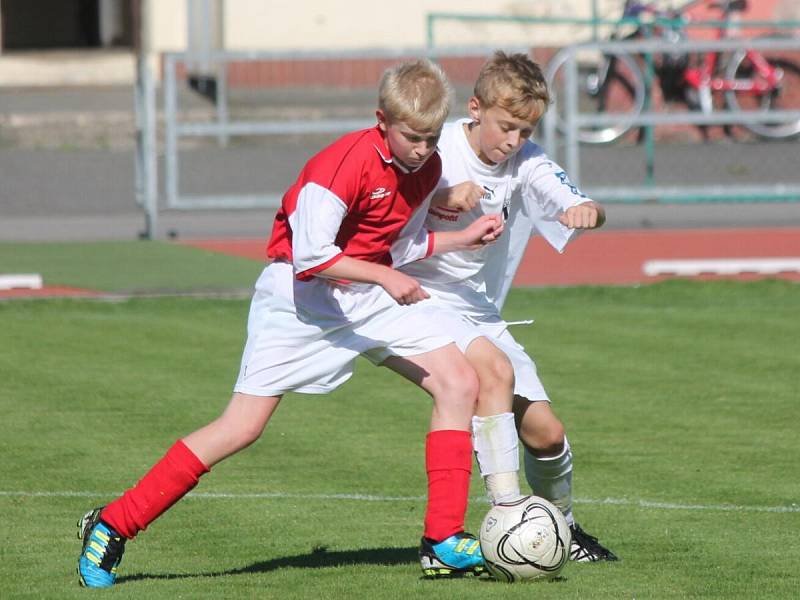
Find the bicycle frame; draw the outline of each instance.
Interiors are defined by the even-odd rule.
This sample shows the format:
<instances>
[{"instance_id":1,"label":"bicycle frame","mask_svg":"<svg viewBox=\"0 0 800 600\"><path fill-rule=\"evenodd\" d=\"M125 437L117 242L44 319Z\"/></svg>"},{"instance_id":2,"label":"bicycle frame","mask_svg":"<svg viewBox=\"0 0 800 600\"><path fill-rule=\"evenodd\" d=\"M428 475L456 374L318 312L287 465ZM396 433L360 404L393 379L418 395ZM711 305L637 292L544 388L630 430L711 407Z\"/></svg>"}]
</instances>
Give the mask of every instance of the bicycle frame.
<instances>
[{"instance_id":1,"label":"bicycle frame","mask_svg":"<svg viewBox=\"0 0 800 600\"><path fill-rule=\"evenodd\" d=\"M710 99L706 96L711 92L720 92L735 91L761 95L775 90L782 79L781 69L773 67L758 51L747 50L746 55L754 69L754 77L733 80L716 75L720 58L719 52L706 52L699 67L687 67L683 74L683 79L687 86L698 91L701 96L701 104L706 111L711 109ZM702 4L709 4L721 10L724 18L729 19L732 13L746 10L747 2L709 2L709 0L691 0L673 11L661 11L649 5L628 1L623 12L626 17L639 16L643 13L649 13L658 17L681 17L691 7ZM721 26L716 32L716 39L722 39L729 37L729 29Z\"/></svg>"}]
</instances>

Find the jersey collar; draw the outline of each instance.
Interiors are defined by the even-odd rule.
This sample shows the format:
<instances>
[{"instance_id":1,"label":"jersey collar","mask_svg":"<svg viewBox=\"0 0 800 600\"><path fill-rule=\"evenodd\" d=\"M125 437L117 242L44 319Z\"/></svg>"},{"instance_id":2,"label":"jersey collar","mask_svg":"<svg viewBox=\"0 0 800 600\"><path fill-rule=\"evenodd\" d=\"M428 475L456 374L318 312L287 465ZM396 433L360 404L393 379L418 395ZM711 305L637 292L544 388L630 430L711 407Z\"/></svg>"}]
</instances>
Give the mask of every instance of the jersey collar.
<instances>
[{"instance_id":1,"label":"jersey collar","mask_svg":"<svg viewBox=\"0 0 800 600\"><path fill-rule=\"evenodd\" d=\"M413 173L419 171L426 165L428 161L426 161L421 165L415 169L411 169L399 161L394 158L389 150L384 137L378 126L376 126L373 131L377 133L378 140L372 144L384 163L393 165L404 174Z\"/></svg>"}]
</instances>

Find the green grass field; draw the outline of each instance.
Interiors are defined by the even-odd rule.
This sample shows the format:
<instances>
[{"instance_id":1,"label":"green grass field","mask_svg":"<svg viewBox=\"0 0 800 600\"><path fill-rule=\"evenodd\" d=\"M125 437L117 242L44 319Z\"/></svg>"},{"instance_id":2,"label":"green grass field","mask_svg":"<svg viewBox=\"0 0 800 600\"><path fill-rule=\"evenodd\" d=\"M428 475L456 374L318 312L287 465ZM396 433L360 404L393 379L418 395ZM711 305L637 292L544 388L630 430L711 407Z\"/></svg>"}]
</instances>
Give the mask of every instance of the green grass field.
<instances>
[{"instance_id":1,"label":"green grass field","mask_svg":"<svg viewBox=\"0 0 800 600\"><path fill-rule=\"evenodd\" d=\"M799 489L800 285L769 280L757 283L673 282L641 287L515 290L505 313L510 319L537 318L535 326L515 328L515 335L531 351L568 431L575 455L575 515L588 531L597 534L623 559L616 564L568 565L558 582L508 585L483 580L421 581L416 555L424 508L425 478L422 452L431 402L422 393L390 373L361 361L354 379L329 396L288 395L262 439L251 448L216 467L189 496L128 545L117 587L104 593L79 589L75 572L79 548L74 523L85 510L106 502L133 483L175 440L217 415L229 397L243 343L248 302L240 299L142 298L120 301L52 300L0 302L0 405L2 472L0 479L0 598L85 598L91 596L143 598L464 598L542 599L795 598L800 587ZM474 476L468 526L475 531L487 508L480 480ZM97 285L104 277L96 275L91 286L104 289L133 289L128 280ZM183 260L203 263L203 253L183 255ZM202 271L194 262L185 271Z\"/></svg>"}]
</instances>

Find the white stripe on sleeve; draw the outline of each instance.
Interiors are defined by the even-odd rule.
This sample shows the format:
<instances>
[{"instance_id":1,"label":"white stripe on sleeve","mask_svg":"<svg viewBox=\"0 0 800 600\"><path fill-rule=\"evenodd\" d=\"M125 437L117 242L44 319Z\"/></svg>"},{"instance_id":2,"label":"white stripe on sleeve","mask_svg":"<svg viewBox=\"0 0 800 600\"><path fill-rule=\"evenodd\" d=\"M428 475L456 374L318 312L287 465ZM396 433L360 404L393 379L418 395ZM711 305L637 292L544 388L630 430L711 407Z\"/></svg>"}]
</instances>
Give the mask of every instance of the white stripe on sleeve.
<instances>
[{"instance_id":1,"label":"white stripe on sleeve","mask_svg":"<svg viewBox=\"0 0 800 600\"><path fill-rule=\"evenodd\" d=\"M391 255L394 268L399 268L404 265L427 257L430 247L430 233L424 226L433 193L433 191L415 211L398 238L391 247Z\"/></svg>"},{"instance_id":2,"label":"white stripe on sleeve","mask_svg":"<svg viewBox=\"0 0 800 600\"><path fill-rule=\"evenodd\" d=\"M346 204L331 191L311 181L303 187L298 196L296 208L288 218L292 231L292 253L295 270L299 273L310 270L329 261L341 253L341 249L334 243L347 210Z\"/></svg>"}]
</instances>

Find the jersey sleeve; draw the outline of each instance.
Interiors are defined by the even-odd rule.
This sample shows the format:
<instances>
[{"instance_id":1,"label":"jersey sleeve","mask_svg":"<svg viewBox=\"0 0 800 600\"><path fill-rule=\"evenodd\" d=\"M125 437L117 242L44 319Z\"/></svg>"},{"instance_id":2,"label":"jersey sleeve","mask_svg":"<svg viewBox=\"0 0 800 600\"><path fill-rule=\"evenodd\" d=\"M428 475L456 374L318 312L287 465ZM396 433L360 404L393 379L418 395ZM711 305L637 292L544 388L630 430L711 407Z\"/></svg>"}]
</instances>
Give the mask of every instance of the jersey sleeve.
<instances>
[{"instance_id":1,"label":"jersey sleeve","mask_svg":"<svg viewBox=\"0 0 800 600\"><path fill-rule=\"evenodd\" d=\"M409 263L431 256L434 245L434 233L425 228L425 222L434 192L432 192L415 211L398 238L392 245L391 250L393 268L398 268Z\"/></svg>"},{"instance_id":2,"label":"jersey sleeve","mask_svg":"<svg viewBox=\"0 0 800 600\"><path fill-rule=\"evenodd\" d=\"M590 201L569 179L565 171L558 165L542 154L535 158L523 182L523 195L525 211L533 223L534 230L545 238L551 246L559 252L563 252L568 242L577 236L577 230L566 227L558 221L559 216L569 208Z\"/></svg>"},{"instance_id":3,"label":"jersey sleeve","mask_svg":"<svg viewBox=\"0 0 800 600\"><path fill-rule=\"evenodd\" d=\"M289 222L293 232L292 247L292 259L297 278L303 280L308 279L337 262L343 256L342 251L335 242L339 229L347 211L347 205L332 191L316 183L307 182L299 192L295 209L289 217Z\"/></svg>"}]
</instances>

